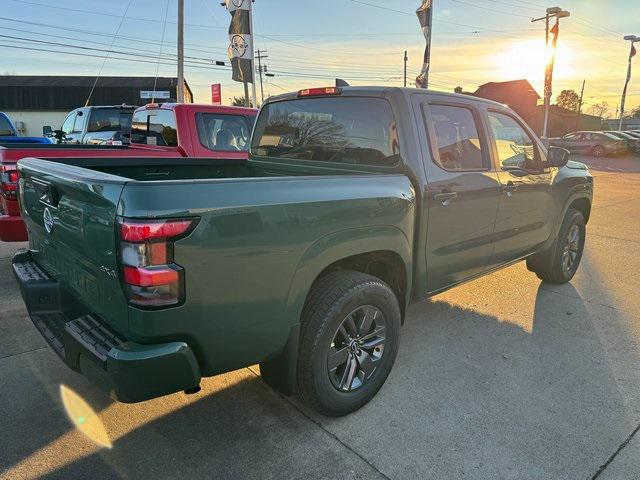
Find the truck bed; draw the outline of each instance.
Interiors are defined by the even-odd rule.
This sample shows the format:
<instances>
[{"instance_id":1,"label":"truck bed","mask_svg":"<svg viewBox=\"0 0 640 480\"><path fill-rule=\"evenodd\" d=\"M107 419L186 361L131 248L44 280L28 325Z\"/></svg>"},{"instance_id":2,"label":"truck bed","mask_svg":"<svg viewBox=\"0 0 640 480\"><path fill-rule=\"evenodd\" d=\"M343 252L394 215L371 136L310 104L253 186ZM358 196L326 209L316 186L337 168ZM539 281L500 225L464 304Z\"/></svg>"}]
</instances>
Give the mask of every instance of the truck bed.
<instances>
[{"instance_id":1,"label":"truck bed","mask_svg":"<svg viewBox=\"0 0 640 480\"><path fill-rule=\"evenodd\" d=\"M19 162L22 215L28 227L33 261L78 302L72 313L64 312L69 319L89 314L96 315L121 337L144 345L183 340L192 346L204 375L211 375L276 355L286 341L293 324L298 322L306 289L323 267L317 253L323 250L322 263L335 254L336 260L365 244L370 248L392 244L402 253L409 272L411 268L411 246L414 236L415 191L405 174L370 170L363 167L331 168L290 163L196 159L138 159L135 166L122 159L73 159L73 165L30 158ZM185 302L178 307L150 311L130 306L123 292L120 260L119 219L191 219L197 223L191 234L175 242L175 261L185 272ZM44 212L48 209L54 225L45 229ZM185 334L176 333L176 315L180 315L180 330Z\"/></svg>"}]
</instances>

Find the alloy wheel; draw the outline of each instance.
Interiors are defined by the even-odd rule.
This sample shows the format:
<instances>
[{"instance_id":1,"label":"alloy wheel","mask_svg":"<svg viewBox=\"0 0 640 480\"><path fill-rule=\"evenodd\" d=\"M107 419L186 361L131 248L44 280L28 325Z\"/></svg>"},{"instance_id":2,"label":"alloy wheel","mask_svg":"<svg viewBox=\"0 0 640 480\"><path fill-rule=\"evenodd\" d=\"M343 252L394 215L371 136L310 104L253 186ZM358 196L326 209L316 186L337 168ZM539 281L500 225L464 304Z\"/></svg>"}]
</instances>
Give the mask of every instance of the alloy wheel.
<instances>
[{"instance_id":1,"label":"alloy wheel","mask_svg":"<svg viewBox=\"0 0 640 480\"><path fill-rule=\"evenodd\" d=\"M562 267L565 272L571 272L577 262L580 246L580 229L578 225L574 223L568 231L563 249L562 258Z\"/></svg>"},{"instance_id":2,"label":"alloy wheel","mask_svg":"<svg viewBox=\"0 0 640 480\"><path fill-rule=\"evenodd\" d=\"M327 357L327 368L332 385L341 392L350 392L360 388L372 378L383 356L386 338L386 322L380 309L370 305L365 305L357 308L344 318L333 337Z\"/></svg>"}]
</instances>

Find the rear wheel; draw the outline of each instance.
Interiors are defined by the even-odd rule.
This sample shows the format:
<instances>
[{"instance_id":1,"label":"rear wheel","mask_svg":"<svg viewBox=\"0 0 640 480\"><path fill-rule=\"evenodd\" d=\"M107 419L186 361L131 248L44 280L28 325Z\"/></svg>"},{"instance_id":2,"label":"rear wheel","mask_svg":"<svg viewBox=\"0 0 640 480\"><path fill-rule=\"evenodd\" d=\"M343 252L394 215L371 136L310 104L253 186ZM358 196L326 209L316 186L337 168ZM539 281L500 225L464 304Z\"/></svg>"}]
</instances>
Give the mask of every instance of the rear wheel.
<instances>
[{"instance_id":1,"label":"rear wheel","mask_svg":"<svg viewBox=\"0 0 640 480\"><path fill-rule=\"evenodd\" d=\"M584 248L586 228L583 214L576 209L568 209L559 232L558 236L550 248L527 259L527 268L535 273L542 281L558 284L565 283L571 280L576 272L581 260Z\"/></svg>"},{"instance_id":2,"label":"rear wheel","mask_svg":"<svg viewBox=\"0 0 640 480\"><path fill-rule=\"evenodd\" d=\"M391 288L378 278L357 272L344 270L330 273L316 282L311 291L303 312L298 368L299 393L303 400L320 413L330 416L342 416L357 410L371 400L384 383L391 370L398 350L400 323L400 310L397 299Z\"/></svg>"},{"instance_id":3,"label":"rear wheel","mask_svg":"<svg viewBox=\"0 0 640 480\"><path fill-rule=\"evenodd\" d=\"M596 145L592 150L592 155L596 157L600 157L604 156L605 152L605 148L599 145Z\"/></svg>"}]
</instances>

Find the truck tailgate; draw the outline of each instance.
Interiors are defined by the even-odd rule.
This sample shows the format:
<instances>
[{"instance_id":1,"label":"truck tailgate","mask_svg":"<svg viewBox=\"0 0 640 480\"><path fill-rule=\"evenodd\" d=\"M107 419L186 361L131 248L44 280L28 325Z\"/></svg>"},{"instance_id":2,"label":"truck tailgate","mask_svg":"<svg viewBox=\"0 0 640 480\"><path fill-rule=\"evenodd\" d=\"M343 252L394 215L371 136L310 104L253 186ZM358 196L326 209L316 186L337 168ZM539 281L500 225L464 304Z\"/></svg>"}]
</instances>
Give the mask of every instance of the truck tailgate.
<instances>
[{"instance_id":1,"label":"truck tailgate","mask_svg":"<svg viewBox=\"0 0 640 480\"><path fill-rule=\"evenodd\" d=\"M69 308L78 308L99 315L118 333L127 331L127 302L121 287L118 272L116 233L116 211L119 199L127 179L78 167L34 159L19 163L21 211L29 232L30 249L34 260L52 278L60 283L61 291L77 302L69 304Z\"/></svg>"}]
</instances>

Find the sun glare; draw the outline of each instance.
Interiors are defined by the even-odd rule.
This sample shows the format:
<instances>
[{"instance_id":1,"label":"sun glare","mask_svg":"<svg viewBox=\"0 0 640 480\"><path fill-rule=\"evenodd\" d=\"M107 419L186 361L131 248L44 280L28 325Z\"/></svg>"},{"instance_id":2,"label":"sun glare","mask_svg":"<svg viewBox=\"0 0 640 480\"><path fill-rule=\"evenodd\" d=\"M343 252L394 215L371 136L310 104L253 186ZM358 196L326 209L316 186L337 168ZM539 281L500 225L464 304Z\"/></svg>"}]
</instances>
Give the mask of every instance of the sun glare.
<instances>
[{"instance_id":1,"label":"sun glare","mask_svg":"<svg viewBox=\"0 0 640 480\"><path fill-rule=\"evenodd\" d=\"M495 64L500 74L509 79L518 79L523 78L528 80L536 86L543 84L545 67L547 63L551 59L552 51L551 47L546 49L544 39L532 39L515 43L502 52L495 55ZM554 78L568 78L571 74L571 62L572 56L569 48L561 44L557 47L554 69Z\"/></svg>"}]
</instances>

